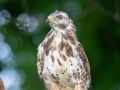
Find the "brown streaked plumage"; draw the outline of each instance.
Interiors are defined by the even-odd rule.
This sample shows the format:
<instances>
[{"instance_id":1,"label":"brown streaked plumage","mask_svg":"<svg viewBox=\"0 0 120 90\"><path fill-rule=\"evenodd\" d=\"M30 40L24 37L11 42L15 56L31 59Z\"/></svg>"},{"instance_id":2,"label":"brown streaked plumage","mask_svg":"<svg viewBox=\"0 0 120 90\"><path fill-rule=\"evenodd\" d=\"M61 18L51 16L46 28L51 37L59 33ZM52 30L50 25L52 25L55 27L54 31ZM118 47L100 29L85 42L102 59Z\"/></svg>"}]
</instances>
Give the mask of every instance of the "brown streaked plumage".
<instances>
[{"instance_id":1,"label":"brown streaked plumage","mask_svg":"<svg viewBox=\"0 0 120 90\"><path fill-rule=\"evenodd\" d=\"M76 36L76 30L72 20L71 20L65 12L57 11L48 16L48 18L46 22L51 26L51 29L41 44L39 45L38 50L38 55L37 53L38 60L37 64L38 68L38 73L42 81L46 88L46 90L90 90L91 77L90 74L90 68L88 60L86 55L82 46L79 42Z\"/></svg>"}]
</instances>

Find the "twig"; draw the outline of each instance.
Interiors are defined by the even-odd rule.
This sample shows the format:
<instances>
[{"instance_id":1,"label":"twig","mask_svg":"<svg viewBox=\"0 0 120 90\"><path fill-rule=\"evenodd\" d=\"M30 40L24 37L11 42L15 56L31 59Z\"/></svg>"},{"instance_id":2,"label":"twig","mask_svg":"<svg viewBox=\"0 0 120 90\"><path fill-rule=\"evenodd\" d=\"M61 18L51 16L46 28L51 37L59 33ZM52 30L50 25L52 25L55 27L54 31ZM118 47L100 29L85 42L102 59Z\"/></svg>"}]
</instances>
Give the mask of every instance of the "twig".
<instances>
[{"instance_id":1,"label":"twig","mask_svg":"<svg viewBox=\"0 0 120 90\"><path fill-rule=\"evenodd\" d=\"M25 13L29 13L29 8L27 2L27 0L22 0L21 3L23 9Z\"/></svg>"},{"instance_id":2,"label":"twig","mask_svg":"<svg viewBox=\"0 0 120 90\"><path fill-rule=\"evenodd\" d=\"M107 16L112 19L113 17L113 13L111 12L107 9L100 3L95 1L95 2L92 3L93 6L97 8L103 13Z\"/></svg>"},{"instance_id":3,"label":"twig","mask_svg":"<svg viewBox=\"0 0 120 90\"><path fill-rule=\"evenodd\" d=\"M4 85L1 78L0 79L0 90L5 90Z\"/></svg>"},{"instance_id":4,"label":"twig","mask_svg":"<svg viewBox=\"0 0 120 90\"><path fill-rule=\"evenodd\" d=\"M81 12L80 15L79 15L74 19L76 20L81 19L86 17L92 12L96 9L91 6L90 6L88 7Z\"/></svg>"},{"instance_id":5,"label":"twig","mask_svg":"<svg viewBox=\"0 0 120 90\"><path fill-rule=\"evenodd\" d=\"M120 23L120 13L118 13L118 12L120 12L119 8L120 9L120 1L119 0L116 0L116 2L115 2L115 13L112 13L111 11L104 7L102 4L96 1L92 1L92 0L86 0L89 4L96 8L99 9L101 12L110 18ZM117 12L117 13L116 13Z\"/></svg>"},{"instance_id":6,"label":"twig","mask_svg":"<svg viewBox=\"0 0 120 90\"><path fill-rule=\"evenodd\" d=\"M118 20L119 22L120 20L120 1L119 0L115 0L115 8L114 19Z\"/></svg>"}]
</instances>

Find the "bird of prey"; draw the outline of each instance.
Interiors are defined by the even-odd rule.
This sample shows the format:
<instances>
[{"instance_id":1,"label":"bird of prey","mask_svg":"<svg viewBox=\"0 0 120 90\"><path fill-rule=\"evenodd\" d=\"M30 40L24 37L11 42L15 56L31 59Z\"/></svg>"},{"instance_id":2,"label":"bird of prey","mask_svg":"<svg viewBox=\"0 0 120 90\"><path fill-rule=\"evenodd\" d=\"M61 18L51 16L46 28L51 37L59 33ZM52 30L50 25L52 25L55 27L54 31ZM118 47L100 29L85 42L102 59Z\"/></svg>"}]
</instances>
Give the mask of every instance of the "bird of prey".
<instances>
[{"instance_id":1,"label":"bird of prey","mask_svg":"<svg viewBox=\"0 0 120 90\"><path fill-rule=\"evenodd\" d=\"M45 21L50 24L51 29L46 36L42 43L39 45L38 50L38 55L37 53L38 61L37 60L38 73L39 75L41 80L45 86L46 90L90 90L91 77L90 72L90 68L88 60L86 55L82 46L78 40L76 36L76 29L73 22L65 12L60 11L56 11L54 12L47 17L49 18Z\"/></svg>"}]
</instances>

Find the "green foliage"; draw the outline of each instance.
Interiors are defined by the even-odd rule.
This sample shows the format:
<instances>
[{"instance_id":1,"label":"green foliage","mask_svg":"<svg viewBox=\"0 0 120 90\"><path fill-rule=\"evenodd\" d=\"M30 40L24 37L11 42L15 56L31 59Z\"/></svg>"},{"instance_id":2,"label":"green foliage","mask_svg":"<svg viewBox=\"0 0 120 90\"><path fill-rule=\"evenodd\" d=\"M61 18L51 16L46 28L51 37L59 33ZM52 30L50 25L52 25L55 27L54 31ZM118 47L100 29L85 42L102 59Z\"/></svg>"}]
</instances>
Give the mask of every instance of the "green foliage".
<instances>
[{"instance_id":1,"label":"green foliage","mask_svg":"<svg viewBox=\"0 0 120 90\"><path fill-rule=\"evenodd\" d=\"M7 53L0 48L0 71L1 69L0 77L3 77L3 81L5 84L6 90L45 90L43 85L40 80L37 71L37 48L38 46L42 41L47 33L50 29L49 24L48 26L45 22L49 14L56 10L64 11L67 12L74 22L76 26L77 30L77 36L84 48L88 57L91 68L92 84L92 90L119 90L120 88L120 53L120 1L118 0L113 1L113 0L108 1L102 0L96 0L98 1L92 0L73 0L75 1L69 0L16 0L1 0L0 3L0 11L5 9L9 11L11 15L11 17L10 22L5 25L1 26L0 29L0 45L2 45L1 43L6 43L9 47L11 51L9 55L5 58L1 58L1 55L5 55ZM21 30L16 27L18 26L15 26L17 17L22 13L26 13L30 16L35 16L39 21L39 25L35 31L31 33L26 30ZM2 72L6 69L9 70L13 70L17 72L20 79L16 80L11 86L7 86L7 81L4 76L9 76L7 77L12 78L7 74ZM16 83L19 82L16 86L15 82ZM7 80L11 80L13 79L9 79Z\"/></svg>"}]
</instances>

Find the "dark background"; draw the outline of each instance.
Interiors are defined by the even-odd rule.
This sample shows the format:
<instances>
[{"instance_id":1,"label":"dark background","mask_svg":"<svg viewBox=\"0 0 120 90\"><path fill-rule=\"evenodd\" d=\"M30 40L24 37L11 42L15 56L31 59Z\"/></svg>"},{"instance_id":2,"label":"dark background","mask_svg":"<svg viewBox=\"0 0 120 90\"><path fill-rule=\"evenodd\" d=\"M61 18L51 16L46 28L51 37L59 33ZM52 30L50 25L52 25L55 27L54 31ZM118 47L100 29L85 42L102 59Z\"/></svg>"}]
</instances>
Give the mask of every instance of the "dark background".
<instances>
[{"instance_id":1,"label":"dark background","mask_svg":"<svg viewBox=\"0 0 120 90\"><path fill-rule=\"evenodd\" d=\"M92 84L92 90L120 90L120 0L65 0L0 0L0 11L5 10L7 10L10 14L11 15L10 22L1 26L0 29L0 76L2 79L4 83L6 90L45 90L44 87L40 81L39 78L37 71L37 48L44 38L49 30L50 30L50 26L46 24L46 20L48 15L56 10L67 12L72 20L73 20L76 26L77 32L77 36L84 48L88 57L91 68ZM25 13L38 19L39 25L34 25L37 29L34 30L34 32L30 32L29 33L27 29L23 30L20 30L16 25L16 20L19 15L23 14L24 13ZM24 27L24 23L23 26L21 27Z\"/></svg>"}]
</instances>

